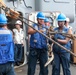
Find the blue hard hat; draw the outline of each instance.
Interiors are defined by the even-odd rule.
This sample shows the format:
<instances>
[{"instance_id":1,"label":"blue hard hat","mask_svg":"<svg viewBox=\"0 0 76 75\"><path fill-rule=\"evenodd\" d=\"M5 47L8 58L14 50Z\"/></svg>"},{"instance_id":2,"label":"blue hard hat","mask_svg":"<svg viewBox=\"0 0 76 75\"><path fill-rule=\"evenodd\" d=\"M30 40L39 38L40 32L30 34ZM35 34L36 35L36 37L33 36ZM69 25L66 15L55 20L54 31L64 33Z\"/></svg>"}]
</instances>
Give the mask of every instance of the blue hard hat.
<instances>
[{"instance_id":1,"label":"blue hard hat","mask_svg":"<svg viewBox=\"0 0 76 75\"><path fill-rule=\"evenodd\" d=\"M65 15L61 13L61 14L58 15L57 20L58 21L66 21L66 16Z\"/></svg>"},{"instance_id":2,"label":"blue hard hat","mask_svg":"<svg viewBox=\"0 0 76 75\"><path fill-rule=\"evenodd\" d=\"M47 18L45 18L44 22L49 22L49 19Z\"/></svg>"},{"instance_id":3,"label":"blue hard hat","mask_svg":"<svg viewBox=\"0 0 76 75\"><path fill-rule=\"evenodd\" d=\"M38 12L37 17L37 18L41 19L45 19L45 15L41 12Z\"/></svg>"},{"instance_id":4,"label":"blue hard hat","mask_svg":"<svg viewBox=\"0 0 76 75\"><path fill-rule=\"evenodd\" d=\"M4 14L0 14L0 25L2 25L7 24L7 19L5 15Z\"/></svg>"}]
</instances>

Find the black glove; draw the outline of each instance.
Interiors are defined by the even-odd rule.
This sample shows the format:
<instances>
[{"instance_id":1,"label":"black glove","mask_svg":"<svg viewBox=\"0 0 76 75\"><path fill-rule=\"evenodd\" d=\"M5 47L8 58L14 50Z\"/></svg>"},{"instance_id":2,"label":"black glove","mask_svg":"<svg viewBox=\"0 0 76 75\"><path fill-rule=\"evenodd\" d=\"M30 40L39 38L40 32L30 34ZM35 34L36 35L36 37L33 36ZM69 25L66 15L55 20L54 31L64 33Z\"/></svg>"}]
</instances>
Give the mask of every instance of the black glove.
<instances>
[{"instance_id":1,"label":"black glove","mask_svg":"<svg viewBox=\"0 0 76 75\"><path fill-rule=\"evenodd\" d=\"M53 37L53 40L57 42L58 42L57 39L58 38Z\"/></svg>"},{"instance_id":2,"label":"black glove","mask_svg":"<svg viewBox=\"0 0 76 75\"><path fill-rule=\"evenodd\" d=\"M52 41L49 40L49 42L48 40L49 44L52 44Z\"/></svg>"}]
</instances>

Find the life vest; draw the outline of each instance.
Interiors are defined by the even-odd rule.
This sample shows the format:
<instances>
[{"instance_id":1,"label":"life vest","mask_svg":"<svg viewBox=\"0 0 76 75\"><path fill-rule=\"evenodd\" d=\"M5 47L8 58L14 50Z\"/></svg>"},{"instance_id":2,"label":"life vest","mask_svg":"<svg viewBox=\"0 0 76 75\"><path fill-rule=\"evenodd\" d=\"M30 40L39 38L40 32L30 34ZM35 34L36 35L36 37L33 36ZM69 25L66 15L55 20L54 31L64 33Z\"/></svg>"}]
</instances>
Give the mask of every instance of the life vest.
<instances>
[{"instance_id":1,"label":"life vest","mask_svg":"<svg viewBox=\"0 0 76 75\"><path fill-rule=\"evenodd\" d=\"M47 48L47 41L45 37L41 34L37 32L33 34L32 34L30 38L30 47L37 48L41 48L39 49L46 48ZM41 29L44 30L43 34L47 35L46 34L46 27L43 25ZM37 26L39 25L33 24L33 27L38 30L40 30L40 28Z\"/></svg>"},{"instance_id":2,"label":"life vest","mask_svg":"<svg viewBox=\"0 0 76 75\"><path fill-rule=\"evenodd\" d=\"M3 64L9 62L14 62L14 46L12 34L10 30L5 30L1 28L0 29L0 64Z\"/></svg>"},{"instance_id":3,"label":"life vest","mask_svg":"<svg viewBox=\"0 0 76 75\"><path fill-rule=\"evenodd\" d=\"M54 44L53 47L53 51L58 52L67 52L64 50L60 47L58 45ZM64 40L64 39L67 37L60 34L55 34L54 36L55 38ZM71 44L69 40L67 44L61 44L60 42L61 45L70 50L71 50ZM69 28L64 27L62 31L62 33L68 33ZM59 32L59 28L58 27L54 29L56 32Z\"/></svg>"}]
</instances>

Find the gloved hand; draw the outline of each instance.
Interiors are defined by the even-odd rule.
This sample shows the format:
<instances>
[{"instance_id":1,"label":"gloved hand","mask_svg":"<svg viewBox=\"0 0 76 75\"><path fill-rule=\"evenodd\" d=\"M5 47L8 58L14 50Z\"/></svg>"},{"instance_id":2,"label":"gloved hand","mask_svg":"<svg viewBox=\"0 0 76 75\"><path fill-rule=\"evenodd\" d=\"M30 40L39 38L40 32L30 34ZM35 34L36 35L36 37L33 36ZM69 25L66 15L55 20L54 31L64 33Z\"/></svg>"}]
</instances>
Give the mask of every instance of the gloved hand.
<instances>
[{"instance_id":1,"label":"gloved hand","mask_svg":"<svg viewBox=\"0 0 76 75\"><path fill-rule=\"evenodd\" d=\"M53 40L57 42L58 42L57 38L53 37Z\"/></svg>"},{"instance_id":2,"label":"gloved hand","mask_svg":"<svg viewBox=\"0 0 76 75\"><path fill-rule=\"evenodd\" d=\"M49 42L48 40L49 44L52 44L52 41L49 40Z\"/></svg>"}]
</instances>

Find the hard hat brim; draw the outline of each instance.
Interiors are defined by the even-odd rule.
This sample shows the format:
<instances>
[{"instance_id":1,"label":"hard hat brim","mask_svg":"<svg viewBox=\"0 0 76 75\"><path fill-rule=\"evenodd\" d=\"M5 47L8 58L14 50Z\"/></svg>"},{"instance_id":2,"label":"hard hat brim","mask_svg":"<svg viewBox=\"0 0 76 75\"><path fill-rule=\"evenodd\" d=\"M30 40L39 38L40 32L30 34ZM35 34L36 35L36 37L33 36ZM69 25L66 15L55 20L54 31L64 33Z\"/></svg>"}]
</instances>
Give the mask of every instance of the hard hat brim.
<instances>
[{"instance_id":1,"label":"hard hat brim","mask_svg":"<svg viewBox=\"0 0 76 75\"><path fill-rule=\"evenodd\" d=\"M38 17L38 19L43 19L44 20L46 18Z\"/></svg>"}]
</instances>

